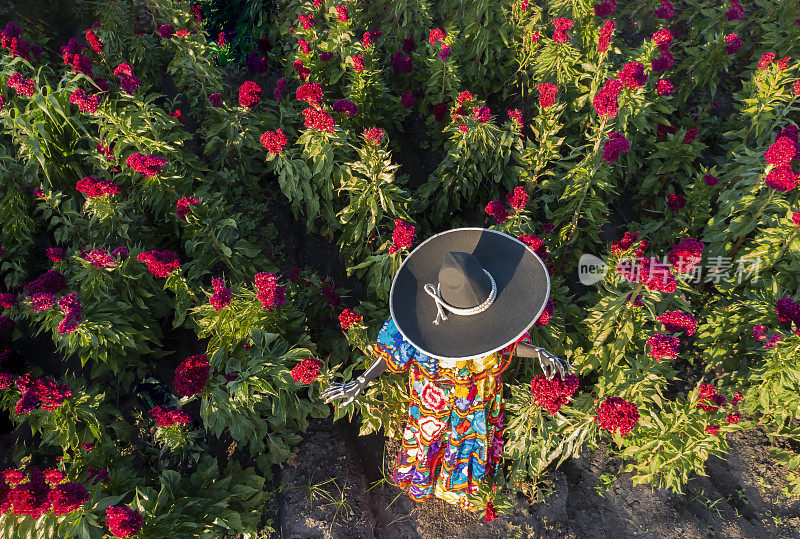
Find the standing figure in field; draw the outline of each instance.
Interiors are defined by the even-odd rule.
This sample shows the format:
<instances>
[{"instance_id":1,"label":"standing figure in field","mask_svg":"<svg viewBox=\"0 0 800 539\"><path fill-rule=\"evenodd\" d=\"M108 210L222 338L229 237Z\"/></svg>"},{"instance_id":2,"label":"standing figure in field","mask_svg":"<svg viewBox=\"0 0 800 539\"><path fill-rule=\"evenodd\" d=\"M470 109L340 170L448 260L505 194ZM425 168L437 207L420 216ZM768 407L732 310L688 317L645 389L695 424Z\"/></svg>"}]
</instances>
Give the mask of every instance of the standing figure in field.
<instances>
[{"instance_id":1,"label":"standing figure in field","mask_svg":"<svg viewBox=\"0 0 800 539\"><path fill-rule=\"evenodd\" d=\"M390 294L390 318L385 322L374 348L378 359L353 382L332 385L321 395L327 402L342 398L344 405L351 403L369 382L387 369L396 373L409 373L410 409L393 478L417 502L434 496L468 509L467 494L477 491L479 482L499 465L503 444L503 412L501 375L514 356L538 358L546 376L551 379L557 371L564 377L573 367L543 349L518 342L543 312L549 296L550 286L549 275L543 262L529 247L511 236L490 229L463 228L446 231L429 238L410 253L395 275Z\"/></svg>"}]
</instances>

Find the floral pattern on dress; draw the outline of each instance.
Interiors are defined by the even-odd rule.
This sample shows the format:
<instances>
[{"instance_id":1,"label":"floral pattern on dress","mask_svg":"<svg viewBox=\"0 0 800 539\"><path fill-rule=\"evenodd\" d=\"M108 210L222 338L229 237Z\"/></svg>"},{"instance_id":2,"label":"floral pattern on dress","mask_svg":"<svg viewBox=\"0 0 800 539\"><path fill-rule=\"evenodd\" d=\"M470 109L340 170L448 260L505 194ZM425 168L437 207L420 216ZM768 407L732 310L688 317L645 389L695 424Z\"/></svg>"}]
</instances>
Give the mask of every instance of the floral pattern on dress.
<instances>
[{"instance_id":1,"label":"floral pattern on dress","mask_svg":"<svg viewBox=\"0 0 800 539\"><path fill-rule=\"evenodd\" d=\"M438 360L423 353L405 341L390 317L380 332L376 349L378 354L385 359L389 370L396 373L409 373L409 391L411 396L408 420L402 436L402 445L393 476L394 484L407 489L409 496L416 501L423 501L433 496L465 508L472 508L467 499L467 494L476 492L480 481L488 474L494 473L502 451L503 414L501 373L508 366L515 347L480 358L456 361L453 368L443 367Z\"/></svg>"}]
</instances>

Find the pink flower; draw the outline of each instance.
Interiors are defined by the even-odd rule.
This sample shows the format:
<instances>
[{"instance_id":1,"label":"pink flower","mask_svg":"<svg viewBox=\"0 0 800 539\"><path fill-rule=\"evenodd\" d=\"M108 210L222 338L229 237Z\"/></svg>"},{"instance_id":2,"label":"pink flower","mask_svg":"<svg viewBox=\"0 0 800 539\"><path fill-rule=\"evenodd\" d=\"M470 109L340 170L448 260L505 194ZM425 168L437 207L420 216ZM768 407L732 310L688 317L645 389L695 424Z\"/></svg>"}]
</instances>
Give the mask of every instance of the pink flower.
<instances>
[{"instance_id":1,"label":"pink flower","mask_svg":"<svg viewBox=\"0 0 800 539\"><path fill-rule=\"evenodd\" d=\"M444 39L446 35L444 31L440 29L436 28L431 30L429 34L429 38L428 42L431 44L435 44L439 41Z\"/></svg>"},{"instance_id":2,"label":"pink flower","mask_svg":"<svg viewBox=\"0 0 800 539\"><path fill-rule=\"evenodd\" d=\"M537 86L539 93L539 103L542 108L546 109L553 105L555 101L555 98L558 88L555 84L547 83L542 83Z\"/></svg>"},{"instance_id":3,"label":"pink flower","mask_svg":"<svg viewBox=\"0 0 800 539\"><path fill-rule=\"evenodd\" d=\"M398 248L409 248L413 245L415 238L415 227L407 223L401 219L397 219L394 221L395 227L392 236L393 244Z\"/></svg>"},{"instance_id":4,"label":"pink flower","mask_svg":"<svg viewBox=\"0 0 800 539\"><path fill-rule=\"evenodd\" d=\"M319 375L319 371L321 364L321 360L314 358L306 358L294 367L290 372L292 379L296 382L304 384L311 384Z\"/></svg>"},{"instance_id":5,"label":"pink flower","mask_svg":"<svg viewBox=\"0 0 800 539\"><path fill-rule=\"evenodd\" d=\"M498 223L503 223L508 218L509 214L505 207L501 201L492 201L487 204L485 208L485 212L496 219Z\"/></svg>"},{"instance_id":6,"label":"pink flower","mask_svg":"<svg viewBox=\"0 0 800 539\"><path fill-rule=\"evenodd\" d=\"M660 333L656 333L651 338L647 340L647 343L650 348L650 356L657 360L668 359L677 359L680 345L679 337L666 336Z\"/></svg>"},{"instance_id":7,"label":"pink flower","mask_svg":"<svg viewBox=\"0 0 800 539\"><path fill-rule=\"evenodd\" d=\"M490 523L498 518L496 511L494 507L491 503L487 501L485 508L485 514L484 523Z\"/></svg>"},{"instance_id":8,"label":"pink flower","mask_svg":"<svg viewBox=\"0 0 800 539\"><path fill-rule=\"evenodd\" d=\"M143 517L138 511L124 506L115 506L111 505L106 512L106 523L111 533L116 537L123 538L136 534L141 528L143 524ZM202 7L200 5L191 7Z\"/></svg>"},{"instance_id":9,"label":"pink flower","mask_svg":"<svg viewBox=\"0 0 800 539\"><path fill-rule=\"evenodd\" d=\"M736 1L732 1L732 5L726 13L726 17L729 21L733 20L737 20L743 18L744 10L742 6Z\"/></svg>"},{"instance_id":10,"label":"pink flower","mask_svg":"<svg viewBox=\"0 0 800 539\"><path fill-rule=\"evenodd\" d=\"M784 296L776 301L775 307L775 311L778 317L779 322L794 322L800 326L800 306L790 296Z\"/></svg>"},{"instance_id":11,"label":"pink flower","mask_svg":"<svg viewBox=\"0 0 800 539\"><path fill-rule=\"evenodd\" d=\"M621 261L616 268L618 274L629 282L643 284L649 291L661 291L671 293L675 291L677 287L677 283L669 270L669 266L663 264L654 258L639 257L635 259L626 259Z\"/></svg>"},{"instance_id":12,"label":"pink flower","mask_svg":"<svg viewBox=\"0 0 800 539\"><path fill-rule=\"evenodd\" d=\"M696 320L692 315L679 311L666 311L656 319L664 325L666 331L672 333L683 331L690 336L695 333L696 324Z\"/></svg>"},{"instance_id":13,"label":"pink flower","mask_svg":"<svg viewBox=\"0 0 800 539\"><path fill-rule=\"evenodd\" d=\"M286 92L287 80L286 78L282 78L277 80L276 87L273 92L273 95L276 101L280 101Z\"/></svg>"},{"instance_id":14,"label":"pink flower","mask_svg":"<svg viewBox=\"0 0 800 539\"><path fill-rule=\"evenodd\" d=\"M337 16L339 22L348 22L348 10L347 5L343 4L342 5L336 6L335 9Z\"/></svg>"},{"instance_id":15,"label":"pink flower","mask_svg":"<svg viewBox=\"0 0 800 539\"><path fill-rule=\"evenodd\" d=\"M613 118L617 116L618 108L617 96L622 89L622 83L615 79L609 79L597 93L593 100L594 107L599 116L609 118Z\"/></svg>"},{"instance_id":16,"label":"pink flower","mask_svg":"<svg viewBox=\"0 0 800 539\"><path fill-rule=\"evenodd\" d=\"M353 63L353 69L358 72L359 72L365 69L364 62L364 58L362 54L352 55L351 59Z\"/></svg>"},{"instance_id":17,"label":"pink flower","mask_svg":"<svg viewBox=\"0 0 800 539\"><path fill-rule=\"evenodd\" d=\"M774 348L777 343L783 340L783 337L779 334L774 334L770 336L768 340L765 344L765 349L769 350L770 349Z\"/></svg>"},{"instance_id":18,"label":"pink flower","mask_svg":"<svg viewBox=\"0 0 800 539\"><path fill-rule=\"evenodd\" d=\"M96 53L102 53L104 45L93 31L91 28L86 31L85 36L91 47ZM99 23L96 24L99 26Z\"/></svg>"},{"instance_id":19,"label":"pink flower","mask_svg":"<svg viewBox=\"0 0 800 539\"><path fill-rule=\"evenodd\" d=\"M693 238L687 238L677 245L673 246L668 256L668 260L677 273L688 273L695 269L702 260L702 251L704 243Z\"/></svg>"},{"instance_id":20,"label":"pink flower","mask_svg":"<svg viewBox=\"0 0 800 539\"><path fill-rule=\"evenodd\" d=\"M725 40L727 45L726 45L725 49L728 55L730 55L734 53L740 49L742 45L742 41L740 37L735 33L731 33L726 36Z\"/></svg>"},{"instance_id":21,"label":"pink flower","mask_svg":"<svg viewBox=\"0 0 800 539\"><path fill-rule=\"evenodd\" d=\"M201 392L207 383L210 371L210 365L206 355L197 355L186 358L175 370L174 385L177 394L182 397L188 396L192 396Z\"/></svg>"},{"instance_id":22,"label":"pink flower","mask_svg":"<svg viewBox=\"0 0 800 539\"><path fill-rule=\"evenodd\" d=\"M239 87L239 104L248 109L253 108L260 100L262 89L258 84L252 81L246 81Z\"/></svg>"},{"instance_id":23,"label":"pink flower","mask_svg":"<svg viewBox=\"0 0 800 539\"><path fill-rule=\"evenodd\" d=\"M154 276L158 278L165 277L180 267L180 261L177 254L171 251L166 250L162 251L152 250L151 251L143 252L137 256L137 260L146 263L148 270Z\"/></svg>"},{"instance_id":24,"label":"pink flower","mask_svg":"<svg viewBox=\"0 0 800 539\"><path fill-rule=\"evenodd\" d=\"M672 94L674 90L672 83L666 78L662 78L657 81L656 90L659 96L668 96Z\"/></svg>"},{"instance_id":25,"label":"pink flower","mask_svg":"<svg viewBox=\"0 0 800 539\"><path fill-rule=\"evenodd\" d=\"M101 97L95 93L95 95L87 94L83 89L77 89L71 94L69 99L70 103L77 105L80 111L91 114L95 114L101 101Z\"/></svg>"},{"instance_id":26,"label":"pink flower","mask_svg":"<svg viewBox=\"0 0 800 539\"><path fill-rule=\"evenodd\" d=\"M323 110L319 110L312 108L307 108L302 111L305 121L305 126L314 129L331 133L334 133L335 122L328 112Z\"/></svg>"},{"instance_id":27,"label":"pink flower","mask_svg":"<svg viewBox=\"0 0 800 539\"><path fill-rule=\"evenodd\" d=\"M566 375L563 381L560 374L556 374L552 380L548 380L545 376L541 375L536 376L531 382L531 386L530 391L533 395L533 401L547 411L550 415L554 415L558 411L560 407L566 404L578 388L579 384L579 380L577 376L570 374Z\"/></svg>"},{"instance_id":28,"label":"pink flower","mask_svg":"<svg viewBox=\"0 0 800 539\"><path fill-rule=\"evenodd\" d=\"M598 52L601 54L605 53L609 47L611 38L613 33L615 29L615 23L610 20L606 20L600 30L598 41Z\"/></svg>"},{"instance_id":29,"label":"pink flower","mask_svg":"<svg viewBox=\"0 0 800 539\"><path fill-rule=\"evenodd\" d=\"M547 302L544 309L533 325L541 327L547 325L548 325L554 313L554 303L552 298L548 298Z\"/></svg>"},{"instance_id":30,"label":"pink flower","mask_svg":"<svg viewBox=\"0 0 800 539\"><path fill-rule=\"evenodd\" d=\"M484 123L488 121L491 117L491 112L489 108L485 106L479 107L474 107L472 117L480 123Z\"/></svg>"},{"instance_id":31,"label":"pink flower","mask_svg":"<svg viewBox=\"0 0 800 539\"><path fill-rule=\"evenodd\" d=\"M691 128L693 129L689 129L684 137L684 144L690 144L695 138L697 134L698 130L697 128Z\"/></svg>"},{"instance_id":32,"label":"pink flower","mask_svg":"<svg viewBox=\"0 0 800 539\"><path fill-rule=\"evenodd\" d=\"M167 159L139 153L134 153L129 156L126 161L126 164L136 172L147 178L155 176L161 173L164 166L168 163Z\"/></svg>"},{"instance_id":33,"label":"pink flower","mask_svg":"<svg viewBox=\"0 0 800 539\"><path fill-rule=\"evenodd\" d=\"M637 408L634 404L619 397L609 397L604 400L596 411L597 415L593 420L598 423L599 428L619 433L620 435L624 436L631 432L638 421L640 416Z\"/></svg>"},{"instance_id":34,"label":"pink flower","mask_svg":"<svg viewBox=\"0 0 800 539\"><path fill-rule=\"evenodd\" d=\"M507 195L507 199L509 204L513 210L518 211L522 210L524 208L528 201L529 196L527 191L524 186L517 186L512 192Z\"/></svg>"},{"instance_id":35,"label":"pink flower","mask_svg":"<svg viewBox=\"0 0 800 539\"><path fill-rule=\"evenodd\" d=\"M171 39L174 35L174 27L170 24L165 24L167 25L162 25L158 27L157 32L162 39Z\"/></svg>"},{"instance_id":36,"label":"pink flower","mask_svg":"<svg viewBox=\"0 0 800 539\"><path fill-rule=\"evenodd\" d=\"M605 162L612 163L616 161L623 152L628 152L630 147L629 142L621 133L616 132L612 132L606 141L603 148L603 158Z\"/></svg>"},{"instance_id":37,"label":"pink flower","mask_svg":"<svg viewBox=\"0 0 800 539\"><path fill-rule=\"evenodd\" d=\"M670 49L672 44L673 38L672 34L668 28L663 28L652 35L653 38L660 52L668 52Z\"/></svg>"},{"instance_id":38,"label":"pink flower","mask_svg":"<svg viewBox=\"0 0 800 539\"><path fill-rule=\"evenodd\" d=\"M377 30L372 31L367 31L363 33L362 40L362 46L365 48L372 46L377 38L381 36L381 32Z\"/></svg>"},{"instance_id":39,"label":"pink flower","mask_svg":"<svg viewBox=\"0 0 800 539\"><path fill-rule=\"evenodd\" d=\"M523 123L522 112L518 109L514 109L512 110L508 110L507 114L508 114L509 118L513 124L517 129L521 131L524 125Z\"/></svg>"},{"instance_id":40,"label":"pink flower","mask_svg":"<svg viewBox=\"0 0 800 539\"><path fill-rule=\"evenodd\" d=\"M191 207L195 205L200 201L195 197L183 197L178 200L176 207L176 213L179 219L186 221L186 217L189 212L193 208Z\"/></svg>"},{"instance_id":41,"label":"pink flower","mask_svg":"<svg viewBox=\"0 0 800 539\"><path fill-rule=\"evenodd\" d=\"M762 54L758 65L758 69L762 71L767 69L768 65L769 66L776 56L774 52L767 52Z\"/></svg>"},{"instance_id":42,"label":"pink flower","mask_svg":"<svg viewBox=\"0 0 800 539\"><path fill-rule=\"evenodd\" d=\"M363 135L368 144L376 145L380 145L383 139L384 135L384 131L380 128L374 127L375 128L365 129L364 128Z\"/></svg>"},{"instance_id":43,"label":"pink flower","mask_svg":"<svg viewBox=\"0 0 800 539\"><path fill-rule=\"evenodd\" d=\"M795 143L788 136L780 136L768 149L764 154L767 163L777 166L789 165L794 158L797 150Z\"/></svg>"},{"instance_id":44,"label":"pink flower","mask_svg":"<svg viewBox=\"0 0 800 539\"><path fill-rule=\"evenodd\" d=\"M13 73L7 81L7 86L14 89L20 95L31 97L35 94L35 82L31 79L24 78L20 73Z\"/></svg>"},{"instance_id":45,"label":"pink flower","mask_svg":"<svg viewBox=\"0 0 800 539\"><path fill-rule=\"evenodd\" d=\"M698 402L697 407L708 412L716 412L719 406L725 405L726 400L723 396L718 394L716 388L712 384L706 383L699 384Z\"/></svg>"},{"instance_id":46,"label":"pink flower","mask_svg":"<svg viewBox=\"0 0 800 539\"><path fill-rule=\"evenodd\" d=\"M655 13L657 18L666 19L673 17L674 10L673 5L667 0L662 0L662 3Z\"/></svg>"},{"instance_id":47,"label":"pink flower","mask_svg":"<svg viewBox=\"0 0 800 539\"><path fill-rule=\"evenodd\" d=\"M797 177L789 166L783 165L775 168L769 172L765 180L765 184L773 189L783 192L789 191L795 188L797 184Z\"/></svg>"},{"instance_id":48,"label":"pink flower","mask_svg":"<svg viewBox=\"0 0 800 539\"><path fill-rule=\"evenodd\" d=\"M617 4L615 0L602 0L600 4L596 4L593 6L595 17L606 17L613 13L617 9Z\"/></svg>"},{"instance_id":49,"label":"pink flower","mask_svg":"<svg viewBox=\"0 0 800 539\"><path fill-rule=\"evenodd\" d=\"M277 129L275 132L268 131L263 133L260 139L261 144L266 148L268 152L275 155L280 154L288 143L288 139L281 129Z\"/></svg>"},{"instance_id":50,"label":"pink flower","mask_svg":"<svg viewBox=\"0 0 800 539\"><path fill-rule=\"evenodd\" d=\"M84 484L68 482L54 486L48 494L48 499L52 506L54 515L61 515L69 513L77 509L89 500L89 496Z\"/></svg>"},{"instance_id":51,"label":"pink flower","mask_svg":"<svg viewBox=\"0 0 800 539\"><path fill-rule=\"evenodd\" d=\"M542 261L546 261L549 255L549 254L543 240L537 236L533 235L521 235L517 238L537 254Z\"/></svg>"},{"instance_id":52,"label":"pink flower","mask_svg":"<svg viewBox=\"0 0 800 539\"><path fill-rule=\"evenodd\" d=\"M444 63L449 56L451 51L451 47L448 45L443 44L441 50L438 54L438 55Z\"/></svg>"},{"instance_id":53,"label":"pink flower","mask_svg":"<svg viewBox=\"0 0 800 539\"><path fill-rule=\"evenodd\" d=\"M618 78L625 88L630 89L634 89L642 87L647 82L647 76L644 72L644 65L638 62L631 62L624 65L623 70L618 73Z\"/></svg>"},{"instance_id":54,"label":"pink flower","mask_svg":"<svg viewBox=\"0 0 800 539\"><path fill-rule=\"evenodd\" d=\"M338 318L340 323L341 328L346 331L354 324L361 324L362 320L362 317L354 311L350 309L344 309L340 314Z\"/></svg>"},{"instance_id":55,"label":"pink flower","mask_svg":"<svg viewBox=\"0 0 800 539\"><path fill-rule=\"evenodd\" d=\"M315 26L314 15L305 15L301 14L297 16L301 23L303 30L307 30Z\"/></svg>"},{"instance_id":56,"label":"pink flower","mask_svg":"<svg viewBox=\"0 0 800 539\"><path fill-rule=\"evenodd\" d=\"M358 111L358 109L356 105L350 101L345 99L340 99L333 103L332 110L336 112L342 113L352 117L356 115Z\"/></svg>"},{"instance_id":57,"label":"pink flower","mask_svg":"<svg viewBox=\"0 0 800 539\"><path fill-rule=\"evenodd\" d=\"M713 435L718 435L719 433L719 425L713 424L712 425L708 425L704 428L705 432Z\"/></svg>"},{"instance_id":58,"label":"pink flower","mask_svg":"<svg viewBox=\"0 0 800 539\"><path fill-rule=\"evenodd\" d=\"M273 307L280 307L285 304L285 288L277 285L277 276L272 273L260 272L254 276L255 287L257 291L257 297L262 304L262 309L266 309L272 311Z\"/></svg>"},{"instance_id":59,"label":"pink flower","mask_svg":"<svg viewBox=\"0 0 800 539\"><path fill-rule=\"evenodd\" d=\"M310 70L304 67L302 60L298 60L294 61L292 65L297 73L301 80L306 80L310 74Z\"/></svg>"},{"instance_id":60,"label":"pink flower","mask_svg":"<svg viewBox=\"0 0 800 539\"><path fill-rule=\"evenodd\" d=\"M215 278L211 280L214 291L209 300L216 312L228 306L231 300L231 290L225 287L223 279L219 278Z\"/></svg>"},{"instance_id":61,"label":"pink flower","mask_svg":"<svg viewBox=\"0 0 800 539\"><path fill-rule=\"evenodd\" d=\"M557 43L562 44L568 42L570 38L566 31L572 28L574 24L572 20L568 18L563 17L553 20L553 24L556 29L553 35L553 40Z\"/></svg>"},{"instance_id":62,"label":"pink flower","mask_svg":"<svg viewBox=\"0 0 800 539\"><path fill-rule=\"evenodd\" d=\"M170 427L183 425L191 423L191 418L184 410L171 410L163 406L158 406L148 411L148 413L156 422L159 427Z\"/></svg>"}]
</instances>

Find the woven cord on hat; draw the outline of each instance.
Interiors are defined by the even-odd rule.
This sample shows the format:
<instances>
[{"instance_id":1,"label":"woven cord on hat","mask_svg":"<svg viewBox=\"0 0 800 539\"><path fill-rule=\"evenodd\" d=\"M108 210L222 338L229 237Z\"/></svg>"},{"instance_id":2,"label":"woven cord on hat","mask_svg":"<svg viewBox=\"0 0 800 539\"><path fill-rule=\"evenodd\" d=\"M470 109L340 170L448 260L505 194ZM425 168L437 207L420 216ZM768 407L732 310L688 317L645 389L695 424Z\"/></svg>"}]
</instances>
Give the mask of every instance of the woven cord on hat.
<instances>
[{"instance_id":1,"label":"woven cord on hat","mask_svg":"<svg viewBox=\"0 0 800 539\"><path fill-rule=\"evenodd\" d=\"M495 300L497 293L497 289L495 281L489 271L483 270L490 280L492 288L490 293L486 300L481 304L471 308L458 308L447 303L441 296L440 286L430 283L424 284L424 289L427 294L432 297L437 307L437 314L432 323L439 326L440 320L447 320L448 318L445 313L445 309L453 314L464 316L468 316L478 314L489 308Z\"/></svg>"}]
</instances>

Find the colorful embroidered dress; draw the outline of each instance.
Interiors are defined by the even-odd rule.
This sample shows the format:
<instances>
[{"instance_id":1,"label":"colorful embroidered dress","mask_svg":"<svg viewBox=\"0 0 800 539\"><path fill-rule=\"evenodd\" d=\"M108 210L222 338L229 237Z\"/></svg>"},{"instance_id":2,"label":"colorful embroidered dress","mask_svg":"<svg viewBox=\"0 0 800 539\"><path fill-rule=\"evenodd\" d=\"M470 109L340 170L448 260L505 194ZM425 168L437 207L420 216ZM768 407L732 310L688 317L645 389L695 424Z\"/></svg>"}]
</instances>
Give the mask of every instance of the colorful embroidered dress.
<instances>
[{"instance_id":1,"label":"colorful embroidered dress","mask_svg":"<svg viewBox=\"0 0 800 539\"><path fill-rule=\"evenodd\" d=\"M467 500L467 493L474 493L485 475L494 473L502 451L503 414L501 374L509 363L516 345L485 357L466 360L439 360L428 356L414 347L404 339L391 318L384 324L378 339L377 353L383 357L392 373L410 373L409 388L411 399L408 421L403 434L402 444L393 478L396 485L408 489L409 496L416 501L424 501L433 496L468 509L473 507Z\"/></svg>"}]
</instances>

